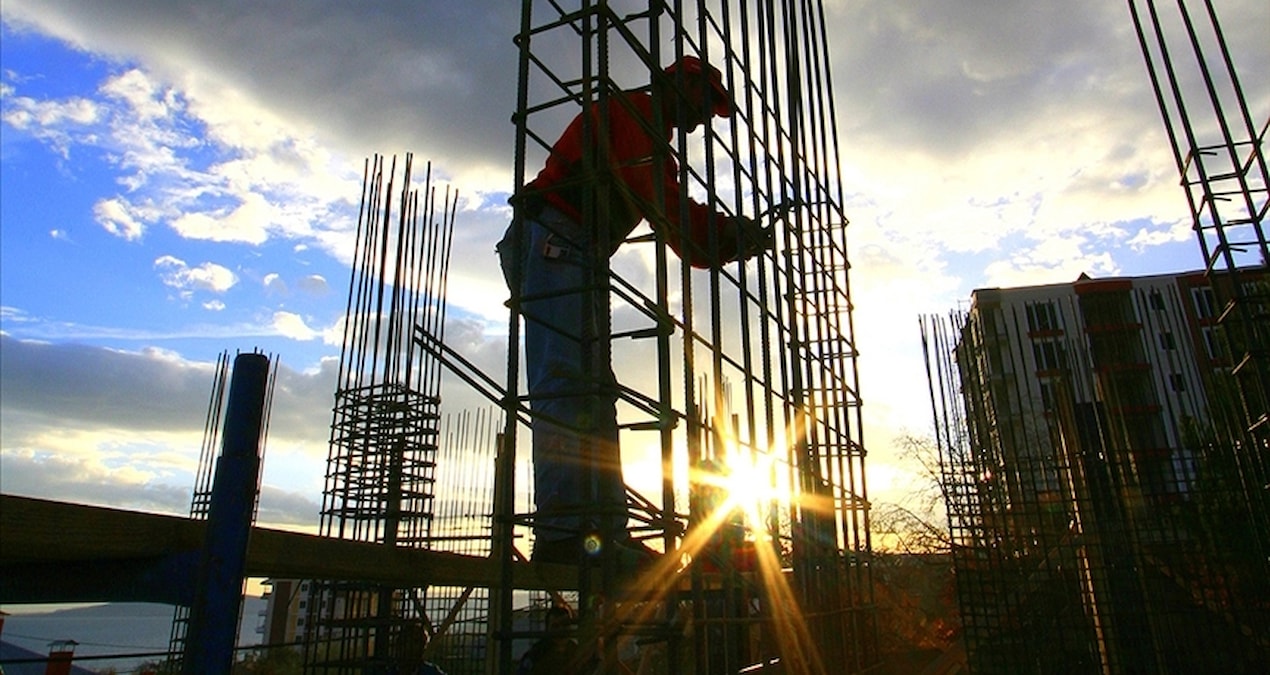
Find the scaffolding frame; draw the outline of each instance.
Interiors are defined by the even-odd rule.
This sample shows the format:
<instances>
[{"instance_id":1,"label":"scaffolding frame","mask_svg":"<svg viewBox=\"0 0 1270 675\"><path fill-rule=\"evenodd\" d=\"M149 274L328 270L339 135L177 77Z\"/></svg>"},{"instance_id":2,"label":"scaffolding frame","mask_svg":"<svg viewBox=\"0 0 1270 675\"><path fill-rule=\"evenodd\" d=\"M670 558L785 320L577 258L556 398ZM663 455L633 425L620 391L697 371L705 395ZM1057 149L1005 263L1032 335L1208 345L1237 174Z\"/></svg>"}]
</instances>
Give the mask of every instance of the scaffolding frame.
<instances>
[{"instance_id":1,"label":"scaffolding frame","mask_svg":"<svg viewBox=\"0 0 1270 675\"><path fill-rule=\"evenodd\" d=\"M649 498L636 489L627 494L630 529L665 552L662 564L688 552L694 563L635 593L630 580L617 578L610 563L581 568L577 600L583 644L603 644L596 656L609 666L635 638L657 646L670 672L738 672L744 668L804 673L863 672L877 663L861 412L849 290L844 207L823 8L812 2L632 2L525 0L521 16L515 187L523 187L568 119L593 103L602 107L627 86L648 85L668 63L689 54L719 68L736 107L731 121L655 148L652 162L676 162L680 185L722 214L752 214L775 225L776 249L736 265L696 272L666 249L690 246L658 217L622 242L605 241L602 227L596 247L639 251L651 265L635 266L630 258L597 260L589 281L610 299L608 311L596 318L600 334L582 338L582 348L595 374L614 367L622 448L655 447L659 477ZM492 551L505 570L491 609L491 672L511 672L515 638L512 564L525 553L514 546L533 524L535 514L509 508L517 489L507 479L499 482ZM512 292L501 455L512 466L531 401L522 392L518 350L522 299ZM710 474L750 464L765 466L767 500L743 528L736 513L719 509ZM581 191L584 220L607 223L610 196L624 186L606 171L610 161L602 144L584 154ZM587 118L585 135L606 133L606 115ZM754 546L761 570L740 564L745 548ZM656 378L640 377L633 364L655 363ZM671 83L672 95L683 96L683 82Z\"/></svg>"},{"instance_id":2,"label":"scaffolding frame","mask_svg":"<svg viewBox=\"0 0 1270 675\"><path fill-rule=\"evenodd\" d=\"M1240 471L1247 487L1246 498L1258 525L1252 545L1263 560L1270 560L1270 462L1270 284L1259 274L1270 266L1270 254L1265 221L1270 205L1270 175L1264 145L1270 124L1270 110L1258 130L1212 0L1176 0L1176 14L1164 13L1154 0L1129 0L1130 12L1185 195L1206 272L1212 280L1217 306L1216 324L1232 361L1229 373L1238 399L1230 424L1223 424L1220 433L1240 458Z\"/></svg>"}]
</instances>

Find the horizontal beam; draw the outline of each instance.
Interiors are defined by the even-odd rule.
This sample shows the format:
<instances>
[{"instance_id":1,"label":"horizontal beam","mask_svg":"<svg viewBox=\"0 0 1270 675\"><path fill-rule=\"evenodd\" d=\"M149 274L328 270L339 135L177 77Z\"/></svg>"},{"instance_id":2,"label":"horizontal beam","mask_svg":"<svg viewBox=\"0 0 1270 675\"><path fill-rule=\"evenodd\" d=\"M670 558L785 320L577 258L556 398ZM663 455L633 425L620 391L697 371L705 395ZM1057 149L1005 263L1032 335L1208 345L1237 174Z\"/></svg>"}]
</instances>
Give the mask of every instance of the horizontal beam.
<instances>
[{"instance_id":1,"label":"horizontal beam","mask_svg":"<svg viewBox=\"0 0 1270 675\"><path fill-rule=\"evenodd\" d=\"M116 599L119 594L138 596L135 600L176 602L172 589L193 586L192 573L205 538L205 522L187 518L0 494L0 602L68 602ZM245 574L250 577L360 581L402 588L433 586L492 587L500 579L497 562L489 558L344 540L253 526L246 555ZM577 572L568 566L516 564L512 581L518 589L560 590L576 588ZM117 588L121 571L136 572L128 590L102 590L109 598L91 597L94 588Z\"/></svg>"}]
</instances>

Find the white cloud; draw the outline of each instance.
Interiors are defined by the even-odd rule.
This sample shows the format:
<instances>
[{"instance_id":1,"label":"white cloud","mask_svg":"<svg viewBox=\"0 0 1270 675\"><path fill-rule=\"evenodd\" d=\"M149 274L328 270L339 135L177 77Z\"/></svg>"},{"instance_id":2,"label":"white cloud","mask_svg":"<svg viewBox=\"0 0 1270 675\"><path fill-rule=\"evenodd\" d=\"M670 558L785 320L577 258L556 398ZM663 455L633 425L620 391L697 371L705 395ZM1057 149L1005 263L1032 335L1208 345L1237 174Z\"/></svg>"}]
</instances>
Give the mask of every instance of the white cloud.
<instances>
[{"instance_id":1,"label":"white cloud","mask_svg":"<svg viewBox=\"0 0 1270 675\"><path fill-rule=\"evenodd\" d=\"M284 296L288 294L289 290L286 283L278 273L269 273L264 276L262 280L262 284L267 295L273 296L277 295Z\"/></svg>"},{"instance_id":2,"label":"white cloud","mask_svg":"<svg viewBox=\"0 0 1270 675\"><path fill-rule=\"evenodd\" d=\"M273 314L273 328L282 335L289 338L304 341L312 340L321 334L305 324L304 318L292 312L280 311Z\"/></svg>"},{"instance_id":3,"label":"white cloud","mask_svg":"<svg viewBox=\"0 0 1270 675\"><path fill-rule=\"evenodd\" d=\"M127 201L119 197L115 197L98 201L93 208L94 216L99 224L109 233L126 240L133 241L140 239L145 231L145 226L141 220L134 216L134 210Z\"/></svg>"},{"instance_id":4,"label":"white cloud","mask_svg":"<svg viewBox=\"0 0 1270 675\"><path fill-rule=\"evenodd\" d=\"M126 447L118 445L122 440L118 431L108 433L60 430L23 440L16 446L7 439L0 478L0 488L7 494L28 495L84 503L171 513L188 512L193 473L187 465L182 471L160 470L164 458L142 449L133 455ZM196 462L197 450L188 453Z\"/></svg>"},{"instance_id":5,"label":"white cloud","mask_svg":"<svg viewBox=\"0 0 1270 675\"><path fill-rule=\"evenodd\" d=\"M193 291L198 290L216 293L224 293L237 283L238 278L231 270L215 263L205 262L196 267L189 267L184 261L166 254L156 259L154 263L155 268L160 271L160 277L165 284L182 292L183 297L188 297Z\"/></svg>"},{"instance_id":6,"label":"white cloud","mask_svg":"<svg viewBox=\"0 0 1270 675\"><path fill-rule=\"evenodd\" d=\"M354 164L335 155L308 133L231 90L203 81L190 92L162 82L146 69L131 68L106 79L98 89L102 99L70 98L64 100L6 96L3 115L8 126L46 143L66 159L73 148L94 148L121 172L118 179L127 193L100 200L95 209L96 220L109 232L127 240L139 240L152 225L166 223L180 236L196 240L261 244L275 236L325 246L336 259L346 258L359 187Z\"/></svg>"},{"instance_id":7,"label":"white cloud","mask_svg":"<svg viewBox=\"0 0 1270 675\"><path fill-rule=\"evenodd\" d=\"M1014 252L1009 259L994 261L985 268L984 273L987 286L1003 288L1074 281L1084 272L1092 277L1111 276L1119 274L1119 267L1110 254L1105 252L1085 252L1074 240L1049 240L1034 247Z\"/></svg>"},{"instance_id":8,"label":"white cloud","mask_svg":"<svg viewBox=\"0 0 1270 675\"><path fill-rule=\"evenodd\" d=\"M106 95L126 102L140 121L147 121L159 118L168 118L177 103L175 93L171 90L164 90L142 71L137 69L132 69L107 81L99 90Z\"/></svg>"},{"instance_id":9,"label":"white cloud","mask_svg":"<svg viewBox=\"0 0 1270 675\"><path fill-rule=\"evenodd\" d=\"M268 239L269 226L275 217L274 209L258 194L241 195L242 202L232 209L219 209L212 211L189 213L178 216L171 224L172 229L185 238L223 242L238 242L252 244L260 244Z\"/></svg>"},{"instance_id":10,"label":"white cloud","mask_svg":"<svg viewBox=\"0 0 1270 675\"><path fill-rule=\"evenodd\" d=\"M12 95L13 90L10 86L3 98L3 106L0 118L10 126L44 142L62 159L69 159L71 148L76 142L73 133L67 127L74 129L97 121L99 113L96 105L90 100L78 97L63 101L38 101L29 97Z\"/></svg>"},{"instance_id":11,"label":"white cloud","mask_svg":"<svg viewBox=\"0 0 1270 675\"><path fill-rule=\"evenodd\" d=\"M1194 238L1194 233L1189 219L1180 219L1153 229L1141 227L1125 242L1129 246L1138 251L1169 243L1183 242L1190 241Z\"/></svg>"},{"instance_id":12,"label":"white cloud","mask_svg":"<svg viewBox=\"0 0 1270 675\"><path fill-rule=\"evenodd\" d=\"M297 287L307 293L315 295L324 295L328 293L330 289L325 278L320 275L315 274L308 275L300 279L297 283Z\"/></svg>"},{"instance_id":13,"label":"white cloud","mask_svg":"<svg viewBox=\"0 0 1270 675\"><path fill-rule=\"evenodd\" d=\"M27 97L15 97L6 108L3 119L17 129L25 131L35 131L43 127L54 127L66 124L77 125L87 125L98 121L100 112L96 103L88 99L76 97L61 101L40 101Z\"/></svg>"}]
</instances>

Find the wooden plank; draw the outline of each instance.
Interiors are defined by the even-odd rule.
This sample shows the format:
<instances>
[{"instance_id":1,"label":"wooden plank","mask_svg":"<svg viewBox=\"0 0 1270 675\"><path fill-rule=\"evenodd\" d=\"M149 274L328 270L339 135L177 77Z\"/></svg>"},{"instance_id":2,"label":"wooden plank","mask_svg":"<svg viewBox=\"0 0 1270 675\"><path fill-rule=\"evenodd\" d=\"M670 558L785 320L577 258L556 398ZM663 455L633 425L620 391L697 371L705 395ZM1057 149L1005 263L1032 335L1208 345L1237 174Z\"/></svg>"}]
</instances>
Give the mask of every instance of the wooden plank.
<instances>
[{"instance_id":1,"label":"wooden plank","mask_svg":"<svg viewBox=\"0 0 1270 675\"><path fill-rule=\"evenodd\" d=\"M186 518L0 494L0 565L27 568L32 564L121 561L130 559L153 561L156 556L175 556L201 550L205 524ZM335 539L253 526L247 553L245 573L252 577L341 580L358 580L398 587L419 587L431 585L488 587L499 582L497 564L488 558ZM575 588L576 570L566 566L516 564L513 579L517 588L539 590Z\"/></svg>"},{"instance_id":2,"label":"wooden plank","mask_svg":"<svg viewBox=\"0 0 1270 675\"><path fill-rule=\"evenodd\" d=\"M203 524L184 518L148 514L0 494L0 563L105 559L148 557L198 549L203 545Z\"/></svg>"}]
</instances>

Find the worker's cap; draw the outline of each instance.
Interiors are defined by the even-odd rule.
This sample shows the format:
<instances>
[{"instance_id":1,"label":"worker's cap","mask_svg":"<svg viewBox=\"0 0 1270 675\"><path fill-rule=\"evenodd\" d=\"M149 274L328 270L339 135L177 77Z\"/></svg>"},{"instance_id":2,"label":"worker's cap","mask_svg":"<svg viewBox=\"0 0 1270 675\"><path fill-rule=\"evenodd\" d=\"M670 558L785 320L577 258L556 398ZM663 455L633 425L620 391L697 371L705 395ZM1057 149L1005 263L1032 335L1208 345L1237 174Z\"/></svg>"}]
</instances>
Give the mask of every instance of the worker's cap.
<instances>
[{"instance_id":1,"label":"worker's cap","mask_svg":"<svg viewBox=\"0 0 1270 675\"><path fill-rule=\"evenodd\" d=\"M549 622L553 619L572 621L574 617L571 609L565 605L553 603L547 610L546 617Z\"/></svg>"},{"instance_id":2,"label":"worker's cap","mask_svg":"<svg viewBox=\"0 0 1270 675\"><path fill-rule=\"evenodd\" d=\"M711 105L711 112L716 116L728 117L733 113L733 106L731 97L723 83L721 74L716 68L704 63L697 57L688 55L681 58L664 69L664 73L673 79L681 70L685 78L700 76L707 80L712 90Z\"/></svg>"}]
</instances>

